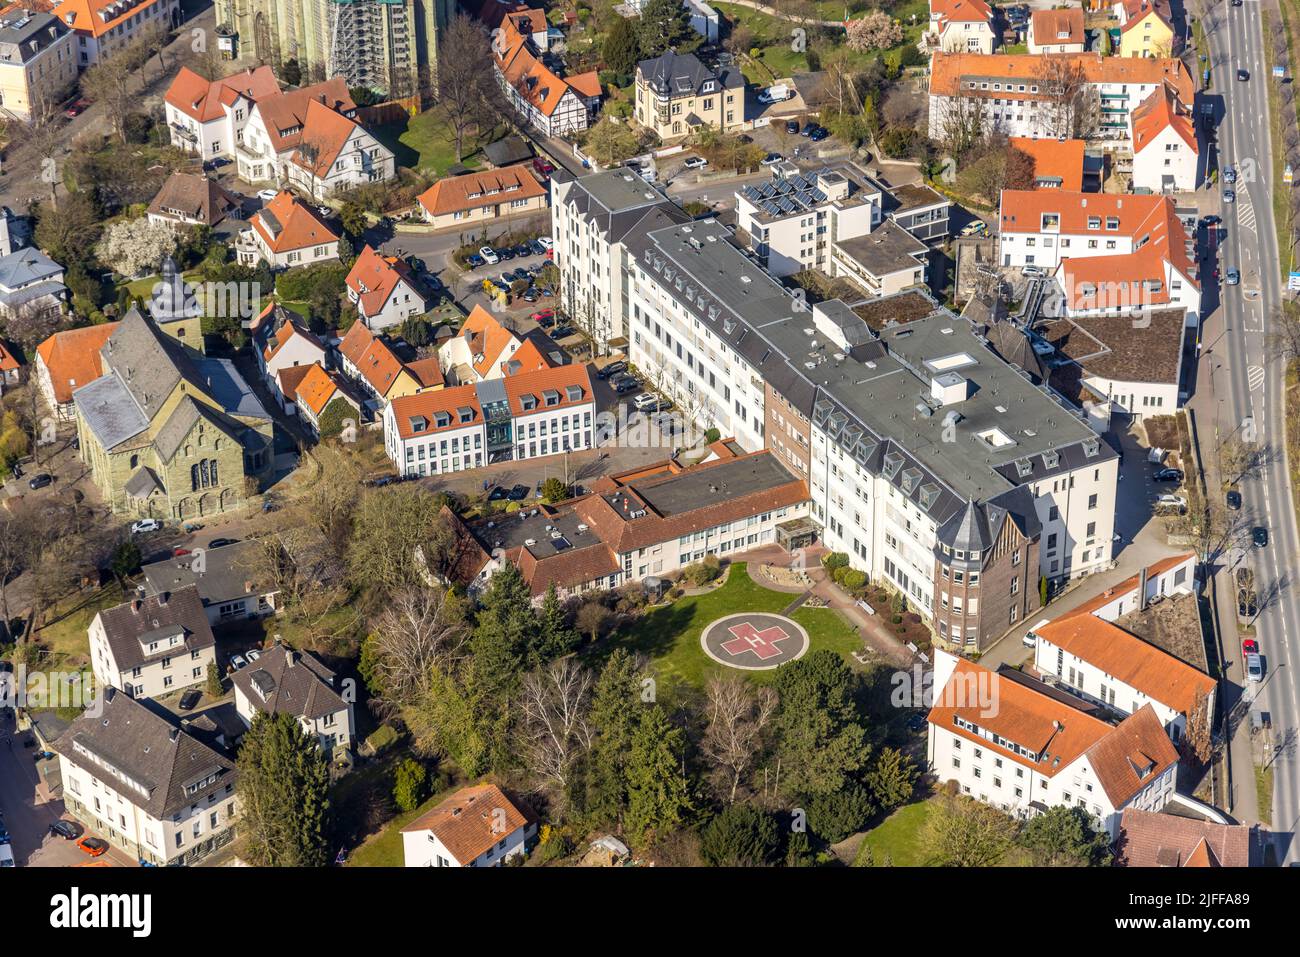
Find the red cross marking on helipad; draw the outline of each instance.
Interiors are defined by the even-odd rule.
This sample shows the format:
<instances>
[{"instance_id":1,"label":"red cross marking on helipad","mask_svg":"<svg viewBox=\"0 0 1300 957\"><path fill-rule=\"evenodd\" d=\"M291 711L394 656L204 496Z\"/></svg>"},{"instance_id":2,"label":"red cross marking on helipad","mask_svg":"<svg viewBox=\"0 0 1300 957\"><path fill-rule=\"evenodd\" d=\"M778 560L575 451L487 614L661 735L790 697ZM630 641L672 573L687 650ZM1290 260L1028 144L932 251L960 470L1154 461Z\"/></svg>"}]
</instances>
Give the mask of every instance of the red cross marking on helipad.
<instances>
[{"instance_id":1,"label":"red cross marking on helipad","mask_svg":"<svg viewBox=\"0 0 1300 957\"><path fill-rule=\"evenodd\" d=\"M759 632L749 621L729 627L728 631L736 637L721 644L723 649L730 655L737 656L746 651L754 652L760 660L766 660L782 653L777 643L790 637L784 629L775 625Z\"/></svg>"}]
</instances>

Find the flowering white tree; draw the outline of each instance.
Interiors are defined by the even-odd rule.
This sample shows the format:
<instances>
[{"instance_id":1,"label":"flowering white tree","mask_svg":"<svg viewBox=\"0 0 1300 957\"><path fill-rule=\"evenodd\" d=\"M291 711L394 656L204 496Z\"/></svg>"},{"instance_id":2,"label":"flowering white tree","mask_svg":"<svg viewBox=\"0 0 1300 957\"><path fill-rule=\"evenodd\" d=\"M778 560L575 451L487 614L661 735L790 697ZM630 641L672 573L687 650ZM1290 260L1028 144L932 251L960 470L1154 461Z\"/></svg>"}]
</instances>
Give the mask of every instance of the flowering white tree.
<instances>
[{"instance_id":1,"label":"flowering white tree","mask_svg":"<svg viewBox=\"0 0 1300 957\"><path fill-rule=\"evenodd\" d=\"M858 19L846 21L847 46L851 49L859 52L893 47L903 40L903 31L901 25L888 16L884 11L875 10Z\"/></svg>"},{"instance_id":2,"label":"flowering white tree","mask_svg":"<svg viewBox=\"0 0 1300 957\"><path fill-rule=\"evenodd\" d=\"M150 223L144 216L136 219L119 221L109 226L95 248L95 253L100 262L127 278L137 278L152 273L158 269L164 257L176 251L176 236L166 225Z\"/></svg>"}]
</instances>

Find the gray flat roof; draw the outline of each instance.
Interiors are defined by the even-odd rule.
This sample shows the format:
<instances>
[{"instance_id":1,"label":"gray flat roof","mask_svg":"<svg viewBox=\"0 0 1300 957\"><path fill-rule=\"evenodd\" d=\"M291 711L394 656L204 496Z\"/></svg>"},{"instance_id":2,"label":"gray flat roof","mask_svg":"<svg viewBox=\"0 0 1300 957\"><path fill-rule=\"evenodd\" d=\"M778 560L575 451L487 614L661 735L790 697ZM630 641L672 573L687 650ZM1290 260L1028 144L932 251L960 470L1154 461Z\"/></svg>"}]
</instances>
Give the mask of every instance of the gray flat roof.
<instances>
[{"instance_id":1,"label":"gray flat roof","mask_svg":"<svg viewBox=\"0 0 1300 957\"><path fill-rule=\"evenodd\" d=\"M628 486L656 512L665 517L719 504L733 498L783 486L793 481L791 475L772 455L750 456L713 465L703 470L689 469L676 475L658 476L630 482Z\"/></svg>"},{"instance_id":2,"label":"gray flat roof","mask_svg":"<svg viewBox=\"0 0 1300 957\"><path fill-rule=\"evenodd\" d=\"M883 276L905 269L913 269L922 264L929 248L896 223L887 220L871 233L850 239L839 241L838 245L844 252L875 277Z\"/></svg>"},{"instance_id":3,"label":"gray flat roof","mask_svg":"<svg viewBox=\"0 0 1300 957\"><path fill-rule=\"evenodd\" d=\"M932 315L894 327L885 320L879 339L853 349L854 355L836 356L836 346L814 330L814 316L797 310L789 292L732 244L730 232L712 220L666 227L627 241L636 261L720 339L745 357L763 378L812 417L818 406L843 409L875 437L877 458L886 451L880 440L888 440L902 455L904 467L890 470L899 480L914 467L962 499L984 501L1025 483L1080 466L1087 457L1111 458L1114 453L1063 399L1035 385L998 357L967 321L933 303ZM972 382L968 398L925 416L917 408L930 393L930 379L944 371L958 371ZM948 496L926 493L927 510L938 522L954 513L961 503ZM1054 465L1038 459L1022 474L1015 461L1048 450L1061 451ZM1009 443L996 449L975 436L994 427L1009 438ZM944 441L946 411L962 413L954 441ZM892 297L871 301L874 313L887 312ZM924 293L907 292L897 299L909 306ZM970 362L952 360L931 368L925 364L961 354ZM906 482L918 494L924 479Z\"/></svg>"}]
</instances>

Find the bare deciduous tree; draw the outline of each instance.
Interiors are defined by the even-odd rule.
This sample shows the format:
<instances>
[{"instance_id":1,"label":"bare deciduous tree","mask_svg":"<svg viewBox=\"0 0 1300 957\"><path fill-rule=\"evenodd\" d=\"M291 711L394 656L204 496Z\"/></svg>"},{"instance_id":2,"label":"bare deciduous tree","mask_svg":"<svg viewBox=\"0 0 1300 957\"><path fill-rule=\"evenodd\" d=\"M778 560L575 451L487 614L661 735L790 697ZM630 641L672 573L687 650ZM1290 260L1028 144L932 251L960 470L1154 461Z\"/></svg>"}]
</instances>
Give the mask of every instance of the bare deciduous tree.
<instances>
[{"instance_id":1,"label":"bare deciduous tree","mask_svg":"<svg viewBox=\"0 0 1300 957\"><path fill-rule=\"evenodd\" d=\"M392 592L373 625L373 656L375 673L382 692L380 703L384 710L393 712L430 694L435 673L450 671L460 662L468 635L462 606L445 589L409 586Z\"/></svg>"},{"instance_id":2,"label":"bare deciduous tree","mask_svg":"<svg viewBox=\"0 0 1300 957\"><path fill-rule=\"evenodd\" d=\"M592 746L592 733L588 720L592 674L571 657L565 657L525 677L520 704L525 761L537 781L538 790L549 791L554 799L562 800L570 781L575 761Z\"/></svg>"},{"instance_id":3,"label":"bare deciduous tree","mask_svg":"<svg viewBox=\"0 0 1300 957\"><path fill-rule=\"evenodd\" d=\"M710 677L707 688L708 709L706 730L701 743L701 751L719 772L729 804L735 802L738 790L746 774L763 748L765 730L775 712L778 702L777 694L771 687L754 688L749 682L737 675Z\"/></svg>"},{"instance_id":4,"label":"bare deciduous tree","mask_svg":"<svg viewBox=\"0 0 1300 957\"><path fill-rule=\"evenodd\" d=\"M1042 55L1036 79L1040 88L1042 114L1046 135L1056 137L1079 138L1091 128L1099 107L1098 95L1088 80L1082 64L1071 56Z\"/></svg>"},{"instance_id":5,"label":"bare deciduous tree","mask_svg":"<svg viewBox=\"0 0 1300 957\"><path fill-rule=\"evenodd\" d=\"M470 17L460 13L441 33L436 70L428 76L427 97L451 128L454 137L457 163L463 159L465 141L470 132L490 118L495 91L495 71L491 46L482 28Z\"/></svg>"}]
</instances>

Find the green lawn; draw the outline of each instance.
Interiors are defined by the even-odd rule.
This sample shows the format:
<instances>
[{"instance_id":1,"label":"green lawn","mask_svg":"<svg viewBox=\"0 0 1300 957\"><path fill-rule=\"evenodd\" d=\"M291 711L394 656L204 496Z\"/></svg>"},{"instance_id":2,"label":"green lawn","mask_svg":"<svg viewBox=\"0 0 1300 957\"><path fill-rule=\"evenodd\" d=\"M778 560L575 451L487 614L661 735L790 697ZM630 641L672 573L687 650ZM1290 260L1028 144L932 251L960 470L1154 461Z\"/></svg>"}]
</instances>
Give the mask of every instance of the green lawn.
<instances>
[{"instance_id":1,"label":"green lawn","mask_svg":"<svg viewBox=\"0 0 1300 957\"><path fill-rule=\"evenodd\" d=\"M400 814L388 822L380 832L349 853L346 867L404 867L404 854L401 829L425 813L458 789L461 785L455 785L432 796L413 811Z\"/></svg>"},{"instance_id":2,"label":"green lawn","mask_svg":"<svg viewBox=\"0 0 1300 957\"><path fill-rule=\"evenodd\" d=\"M394 152L398 166L410 167L442 177L456 162L454 133L445 121L432 109L398 123L378 127L373 131L376 138ZM476 169L485 165L481 147L495 139L496 130L484 130L481 136L467 135L461 164L470 169Z\"/></svg>"},{"instance_id":3,"label":"green lawn","mask_svg":"<svg viewBox=\"0 0 1300 957\"><path fill-rule=\"evenodd\" d=\"M929 813L930 801L924 801L907 805L895 811L881 823L866 834L858 852L860 862L863 847L870 847L873 867L887 865L905 867L925 866L926 862L920 842L920 833Z\"/></svg>"},{"instance_id":4,"label":"green lawn","mask_svg":"<svg viewBox=\"0 0 1300 957\"><path fill-rule=\"evenodd\" d=\"M90 595L77 593L62 601L45 615L47 625L36 633L36 640L52 655L52 663L89 661L88 628L99 611L121 603L125 598L122 588L114 582Z\"/></svg>"},{"instance_id":5,"label":"green lawn","mask_svg":"<svg viewBox=\"0 0 1300 957\"><path fill-rule=\"evenodd\" d=\"M661 692L669 695L682 686L702 688L710 674L732 670L723 668L707 656L701 647L700 638L704 627L719 618L742 611L779 613L798 596L763 588L750 577L745 562L731 565L727 582L719 588L704 594L685 597L671 604L654 609L629 628L604 639L591 653L599 658L620 647L646 656L653 664ZM808 631L811 644L810 650L829 649L848 658L851 652L862 647L862 640L839 612L828 608L799 608L791 617ZM739 671L759 683L772 683L777 672L773 671Z\"/></svg>"}]
</instances>

